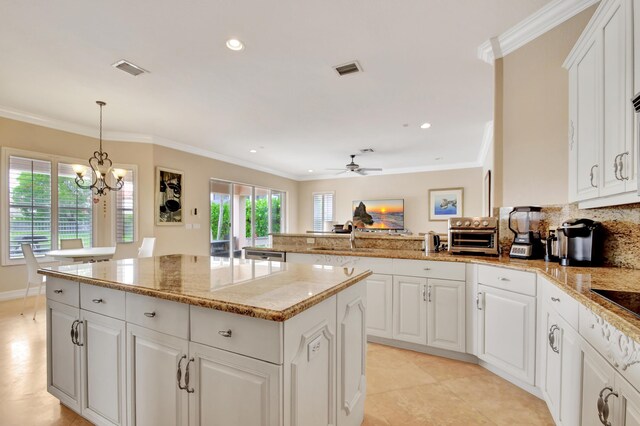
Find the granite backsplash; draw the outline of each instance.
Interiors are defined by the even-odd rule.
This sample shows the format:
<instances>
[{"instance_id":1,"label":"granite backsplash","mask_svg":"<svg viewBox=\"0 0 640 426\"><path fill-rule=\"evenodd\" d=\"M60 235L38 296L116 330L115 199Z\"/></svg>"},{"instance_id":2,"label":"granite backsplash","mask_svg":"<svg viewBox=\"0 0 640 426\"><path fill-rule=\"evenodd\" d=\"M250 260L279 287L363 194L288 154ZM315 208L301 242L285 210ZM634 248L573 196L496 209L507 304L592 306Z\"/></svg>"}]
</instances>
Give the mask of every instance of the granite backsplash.
<instances>
[{"instance_id":1,"label":"granite backsplash","mask_svg":"<svg viewBox=\"0 0 640 426\"><path fill-rule=\"evenodd\" d=\"M548 236L548 229L555 229L567 219L576 218L585 218L600 221L605 231L604 252L605 265L636 269L640 269L640 203L592 209L579 209L577 204L558 205L544 206L542 210L543 216L541 227L543 237ZM494 210L494 215L499 216L499 226L500 244L504 253L508 252L513 239L513 234L508 227L508 217L512 207L502 207Z\"/></svg>"}]
</instances>

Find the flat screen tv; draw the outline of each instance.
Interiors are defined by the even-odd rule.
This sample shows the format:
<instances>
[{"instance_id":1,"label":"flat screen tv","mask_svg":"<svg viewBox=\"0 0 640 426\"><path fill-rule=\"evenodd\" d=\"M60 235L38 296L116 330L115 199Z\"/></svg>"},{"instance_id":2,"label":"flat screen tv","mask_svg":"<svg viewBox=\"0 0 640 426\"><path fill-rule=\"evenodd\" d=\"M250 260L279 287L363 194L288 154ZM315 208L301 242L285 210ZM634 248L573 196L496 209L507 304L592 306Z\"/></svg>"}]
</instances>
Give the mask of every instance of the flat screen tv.
<instances>
[{"instance_id":1,"label":"flat screen tv","mask_svg":"<svg viewBox=\"0 0 640 426\"><path fill-rule=\"evenodd\" d=\"M404 199L387 199L385 200L354 200L352 204L352 213L354 225L359 228L383 230L404 230Z\"/></svg>"}]
</instances>

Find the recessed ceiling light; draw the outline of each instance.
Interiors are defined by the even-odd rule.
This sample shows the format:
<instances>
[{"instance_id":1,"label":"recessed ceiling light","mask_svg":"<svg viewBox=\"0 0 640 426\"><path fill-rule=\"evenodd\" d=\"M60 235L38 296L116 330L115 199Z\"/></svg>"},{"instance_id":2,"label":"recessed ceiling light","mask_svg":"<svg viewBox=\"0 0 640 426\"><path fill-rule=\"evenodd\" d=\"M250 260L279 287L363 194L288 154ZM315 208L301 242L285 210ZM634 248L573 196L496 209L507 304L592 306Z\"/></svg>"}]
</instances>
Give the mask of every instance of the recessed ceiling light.
<instances>
[{"instance_id":1,"label":"recessed ceiling light","mask_svg":"<svg viewBox=\"0 0 640 426\"><path fill-rule=\"evenodd\" d=\"M240 40L233 38L230 39L226 41L226 46L231 50L235 51L239 51L243 49L244 45Z\"/></svg>"},{"instance_id":2,"label":"recessed ceiling light","mask_svg":"<svg viewBox=\"0 0 640 426\"><path fill-rule=\"evenodd\" d=\"M309 169L308 172L311 173L313 172L313 169Z\"/></svg>"},{"instance_id":3,"label":"recessed ceiling light","mask_svg":"<svg viewBox=\"0 0 640 426\"><path fill-rule=\"evenodd\" d=\"M427 122L426 122L421 125L420 126L421 129L427 129L431 127L431 124Z\"/></svg>"},{"instance_id":4,"label":"recessed ceiling light","mask_svg":"<svg viewBox=\"0 0 640 426\"><path fill-rule=\"evenodd\" d=\"M257 153L257 150L253 149L249 150L250 153Z\"/></svg>"}]
</instances>

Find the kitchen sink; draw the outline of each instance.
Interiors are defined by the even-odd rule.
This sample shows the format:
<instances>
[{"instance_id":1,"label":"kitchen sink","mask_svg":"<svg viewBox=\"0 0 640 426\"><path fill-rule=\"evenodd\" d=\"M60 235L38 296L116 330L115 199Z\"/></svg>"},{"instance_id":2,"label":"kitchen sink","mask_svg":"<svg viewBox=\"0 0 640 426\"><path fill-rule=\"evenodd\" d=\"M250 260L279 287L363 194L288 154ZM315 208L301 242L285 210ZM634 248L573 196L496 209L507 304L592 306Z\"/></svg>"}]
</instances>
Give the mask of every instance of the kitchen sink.
<instances>
[{"instance_id":1,"label":"kitchen sink","mask_svg":"<svg viewBox=\"0 0 640 426\"><path fill-rule=\"evenodd\" d=\"M591 288L591 292L595 293L612 303L617 305L633 314L640 319L640 293L636 292L631 292L611 290L595 289Z\"/></svg>"}]
</instances>

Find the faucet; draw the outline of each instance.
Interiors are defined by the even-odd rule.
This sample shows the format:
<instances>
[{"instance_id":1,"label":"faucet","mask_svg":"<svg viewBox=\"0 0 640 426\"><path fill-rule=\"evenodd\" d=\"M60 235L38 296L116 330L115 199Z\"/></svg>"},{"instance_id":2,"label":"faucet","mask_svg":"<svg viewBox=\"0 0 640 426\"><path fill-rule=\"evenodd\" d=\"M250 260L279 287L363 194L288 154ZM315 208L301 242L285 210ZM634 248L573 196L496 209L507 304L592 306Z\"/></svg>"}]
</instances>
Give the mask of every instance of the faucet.
<instances>
[{"instance_id":1,"label":"faucet","mask_svg":"<svg viewBox=\"0 0 640 426\"><path fill-rule=\"evenodd\" d=\"M355 225L354 225L352 220L347 220L343 226L343 230L344 228L345 230L349 229L349 225L351 225L350 240L350 249L352 250L356 248L355 245L356 234L355 236L356 229Z\"/></svg>"}]
</instances>

